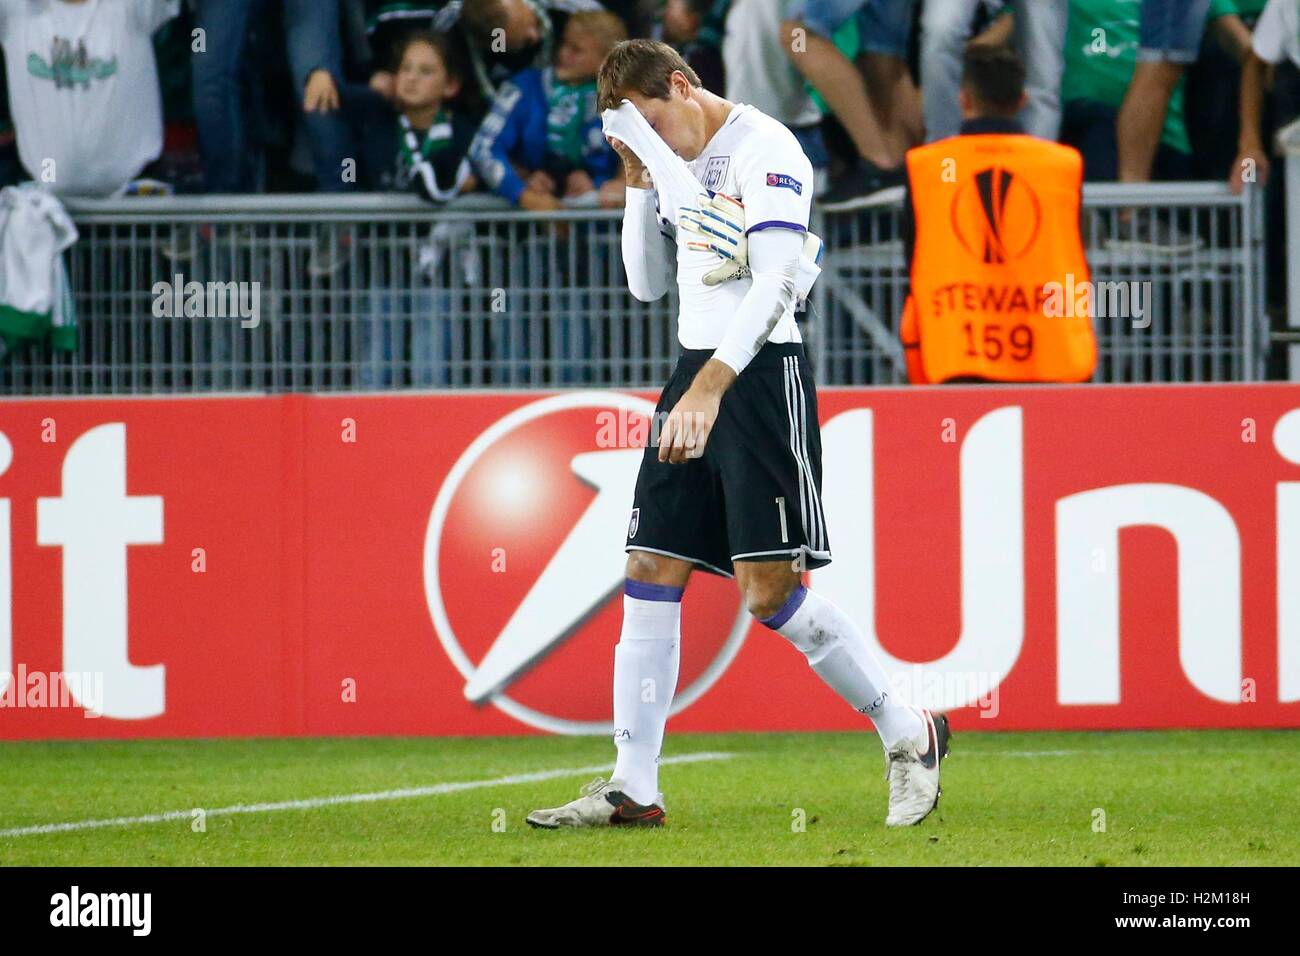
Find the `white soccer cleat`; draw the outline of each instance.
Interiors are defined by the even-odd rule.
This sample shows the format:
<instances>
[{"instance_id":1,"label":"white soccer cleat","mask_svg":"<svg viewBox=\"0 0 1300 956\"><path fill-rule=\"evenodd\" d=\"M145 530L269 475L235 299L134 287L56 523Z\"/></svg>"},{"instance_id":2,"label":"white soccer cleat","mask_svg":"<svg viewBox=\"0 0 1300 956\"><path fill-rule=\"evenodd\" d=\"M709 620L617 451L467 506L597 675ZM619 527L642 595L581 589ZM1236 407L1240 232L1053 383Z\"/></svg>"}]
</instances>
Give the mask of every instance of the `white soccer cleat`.
<instances>
[{"instance_id":1,"label":"white soccer cleat","mask_svg":"<svg viewBox=\"0 0 1300 956\"><path fill-rule=\"evenodd\" d=\"M619 789L615 782L598 778L582 788L580 797L560 807L533 811L526 818L526 822L533 827L551 829L566 827L584 827L628 825L637 826L661 826L665 821L662 793L658 795L656 804L642 805L635 802Z\"/></svg>"},{"instance_id":2,"label":"white soccer cleat","mask_svg":"<svg viewBox=\"0 0 1300 956\"><path fill-rule=\"evenodd\" d=\"M919 823L937 806L941 792L939 784L941 760L947 756L950 733L946 716L917 708L924 727L921 735L914 739L907 739L895 745L886 755L886 778L889 783L889 806L886 825L893 827L909 826Z\"/></svg>"}]
</instances>

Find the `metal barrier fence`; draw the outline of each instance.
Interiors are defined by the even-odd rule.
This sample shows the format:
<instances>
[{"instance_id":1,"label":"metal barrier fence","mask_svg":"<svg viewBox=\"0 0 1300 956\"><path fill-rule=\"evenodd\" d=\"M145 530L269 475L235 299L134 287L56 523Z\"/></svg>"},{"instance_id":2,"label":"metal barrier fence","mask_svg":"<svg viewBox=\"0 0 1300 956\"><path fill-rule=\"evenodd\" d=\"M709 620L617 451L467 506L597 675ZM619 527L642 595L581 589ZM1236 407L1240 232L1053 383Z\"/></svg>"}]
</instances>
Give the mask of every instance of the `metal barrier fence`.
<instances>
[{"instance_id":1,"label":"metal barrier fence","mask_svg":"<svg viewBox=\"0 0 1300 956\"><path fill-rule=\"evenodd\" d=\"M29 346L0 360L0 394L123 394L188 392L357 390L455 387L660 386L675 358L676 290L656 303L640 303L626 291L620 246L621 210L523 213L487 197L466 197L438 210L405 195L143 198L69 203L82 237L67 256L81 338L76 354ZM1238 198L1218 183L1085 187L1085 224L1093 280L1147 283L1150 325L1136 328L1131 314L1097 319L1099 382L1249 380L1261 377L1267 341L1262 216L1253 190ZM906 379L896 330L907 278L899 227L900 189L815 213L813 227L826 240L824 270L802 319L821 383L890 384ZM1131 205L1140 234L1158 233L1181 247L1117 250L1121 211Z\"/></svg>"},{"instance_id":2,"label":"metal barrier fence","mask_svg":"<svg viewBox=\"0 0 1300 956\"><path fill-rule=\"evenodd\" d=\"M1093 296L1094 307L1103 302L1106 313L1093 316L1099 356L1094 382L1174 382L1262 379L1269 341L1265 296L1265 257L1262 201L1254 188L1236 197L1221 183L1134 184L1086 184L1084 191L1083 230L1094 292L1115 293L1122 301L1117 309L1115 295ZM902 187L859 201L854 211L823 212L829 264L814 289L814 304L824 313L814 324L822 380L843 384L901 383L905 377L897 329L908 281L900 221ZM1141 297L1144 316L1136 316L1131 292Z\"/></svg>"}]
</instances>

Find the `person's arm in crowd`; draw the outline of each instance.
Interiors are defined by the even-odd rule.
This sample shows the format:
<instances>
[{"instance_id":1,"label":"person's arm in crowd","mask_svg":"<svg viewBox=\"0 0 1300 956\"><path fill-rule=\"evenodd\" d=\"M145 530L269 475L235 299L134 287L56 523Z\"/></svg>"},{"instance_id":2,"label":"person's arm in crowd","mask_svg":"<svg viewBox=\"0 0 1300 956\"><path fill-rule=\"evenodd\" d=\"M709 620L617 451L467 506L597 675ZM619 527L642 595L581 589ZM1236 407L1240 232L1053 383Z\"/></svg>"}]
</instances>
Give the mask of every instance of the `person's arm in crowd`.
<instances>
[{"instance_id":1,"label":"person's arm in crowd","mask_svg":"<svg viewBox=\"0 0 1300 956\"><path fill-rule=\"evenodd\" d=\"M527 210L560 209L560 200L530 188L511 163L511 155L520 141L527 112L534 104L525 87L536 82L537 70L524 70L502 86L470 147L470 157L474 170L492 192Z\"/></svg>"},{"instance_id":2,"label":"person's arm in crowd","mask_svg":"<svg viewBox=\"0 0 1300 956\"><path fill-rule=\"evenodd\" d=\"M1212 31L1217 41L1223 49L1236 60L1244 65L1247 55L1251 52L1252 31L1236 13L1216 17L1213 22Z\"/></svg>"},{"instance_id":3,"label":"person's arm in crowd","mask_svg":"<svg viewBox=\"0 0 1300 956\"><path fill-rule=\"evenodd\" d=\"M293 77L302 98L302 109L306 112L329 112L339 108L338 84L341 80L343 54L340 27L340 13L339 0L284 0L286 44Z\"/></svg>"},{"instance_id":4,"label":"person's arm in crowd","mask_svg":"<svg viewBox=\"0 0 1300 956\"><path fill-rule=\"evenodd\" d=\"M1228 181L1233 192L1239 194L1251 175L1260 186L1267 183L1270 164L1262 133L1262 120L1264 89L1267 63L1252 51L1247 54L1242 70L1240 96L1240 126L1238 154Z\"/></svg>"},{"instance_id":5,"label":"person's arm in crowd","mask_svg":"<svg viewBox=\"0 0 1300 956\"><path fill-rule=\"evenodd\" d=\"M969 45L990 46L998 46L1009 45L1013 40L1015 22L1014 15L1011 9L1005 8L996 15L986 28L969 41Z\"/></svg>"}]
</instances>

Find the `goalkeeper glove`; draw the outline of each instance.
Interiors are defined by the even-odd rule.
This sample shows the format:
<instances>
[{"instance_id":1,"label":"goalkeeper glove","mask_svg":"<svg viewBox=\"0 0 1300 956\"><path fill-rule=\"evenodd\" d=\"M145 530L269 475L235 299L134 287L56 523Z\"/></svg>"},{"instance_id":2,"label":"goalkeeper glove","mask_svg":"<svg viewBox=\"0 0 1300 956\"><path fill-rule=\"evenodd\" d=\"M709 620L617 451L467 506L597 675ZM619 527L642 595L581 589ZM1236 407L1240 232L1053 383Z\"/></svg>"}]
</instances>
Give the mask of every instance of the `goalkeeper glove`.
<instances>
[{"instance_id":1,"label":"goalkeeper glove","mask_svg":"<svg viewBox=\"0 0 1300 956\"><path fill-rule=\"evenodd\" d=\"M722 193L716 193L711 197L704 193L699 196L699 208L683 206L679 212L678 227L695 236L687 241L688 248L698 251L715 253L723 259L723 263L705 275L702 280L707 287L735 279L749 276L743 205L740 201Z\"/></svg>"},{"instance_id":2,"label":"goalkeeper glove","mask_svg":"<svg viewBox=\"0 0 1300 956\"><path fill-rule=\"evenodd\" d=\"M706 274L702 280L707 287L735 279L749 277L743 203L721 192L710 197L700 194L700 208L682 207L678 221L679 227L698 237L687 241L687 247L695 250L715 253L723 258L723 264ZM805 300L821 270L820 263L823 251L823 241L816 235L808 231L805 237L796 282L796 296L799 301Z\"/></svg>"}]
</instances>

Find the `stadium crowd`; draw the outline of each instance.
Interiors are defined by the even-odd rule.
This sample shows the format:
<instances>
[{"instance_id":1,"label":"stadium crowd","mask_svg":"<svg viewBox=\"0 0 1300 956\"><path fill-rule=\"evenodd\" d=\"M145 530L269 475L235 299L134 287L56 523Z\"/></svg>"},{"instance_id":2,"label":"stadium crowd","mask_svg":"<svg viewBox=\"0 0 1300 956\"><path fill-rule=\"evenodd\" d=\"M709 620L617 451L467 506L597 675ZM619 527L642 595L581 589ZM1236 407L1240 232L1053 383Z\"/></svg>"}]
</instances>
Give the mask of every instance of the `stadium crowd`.
<instances>
[{"instance_id":1,"label":"stadium crowd","mask_svg":"<svg viewBox=\"0 0 1300 956\"><path fill-rule=\"evenodd\" d=\"M347 0L0 0L5 95L0 97L0 186L33 178L60 196L104 196L127 192L226 193L412 189L434 203L475 191L491 192L526 210L623 204L618 159L602 135L594 80L606 51L625 37L653 37L675 45L709 88L775 116L796 133L818 172L817 194L822 201L844 200L900 183L907 148L958 132L957 88L966 44L1016 44L1027 67L1029 102L1020 118L1026 131L1078 147L1089 181L1267 178L1271 131L1300 114L1300 0L604 0L449 0L443 4Z\"/></svg>"}]
</instances>

